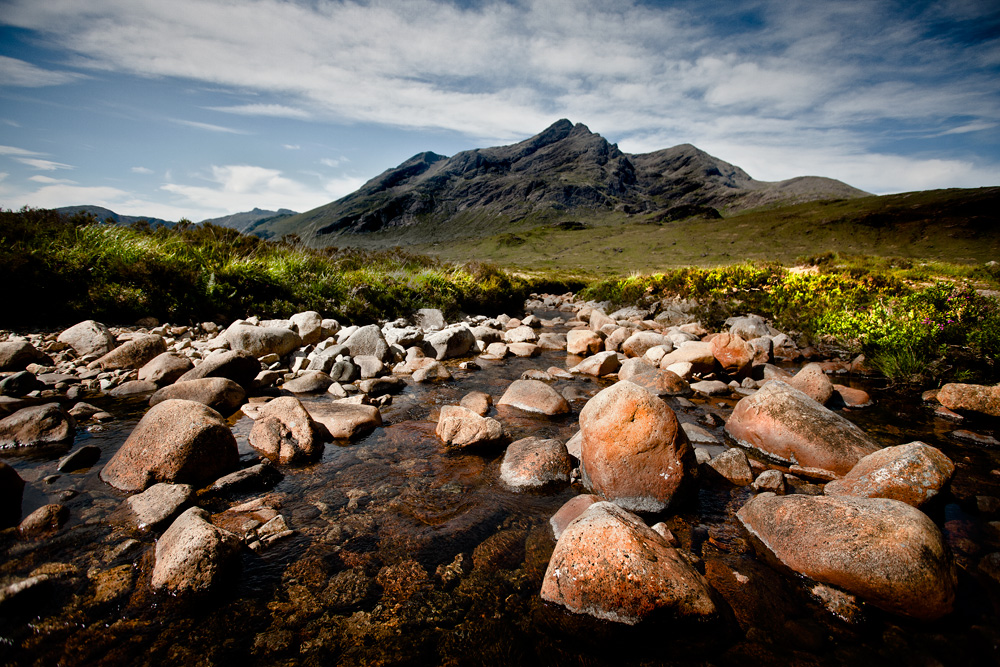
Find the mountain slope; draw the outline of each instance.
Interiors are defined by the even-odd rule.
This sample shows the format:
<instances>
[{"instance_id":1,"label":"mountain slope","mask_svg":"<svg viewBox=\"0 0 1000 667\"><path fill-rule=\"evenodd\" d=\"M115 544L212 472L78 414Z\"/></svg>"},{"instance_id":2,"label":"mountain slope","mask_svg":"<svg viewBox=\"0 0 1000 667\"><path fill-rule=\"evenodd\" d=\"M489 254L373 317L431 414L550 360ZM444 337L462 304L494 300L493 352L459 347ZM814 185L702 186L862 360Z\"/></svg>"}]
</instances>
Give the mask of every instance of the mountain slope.
<instances>
[{"instance_id":1,"label":"mountain slope","mask_svg":"<svg viewBox=\"0 0 1000 667\"><path fill-rule=\"evenodd\" d=\"M152 227L163 226L172 226L176 223L174 222L151 217L122 215L106 208L94 205L79 205L77 206L68 206L55 209L58 213L68 216L72 216L79 213L92 215L99 221L104 222L110 219L116 224L125 225L129 225L146 220Z\"/></svg>"},{"instance_id":2,"label":"mountain slope","mask_svg":"<svg viewBox=\"0 0 1000 667\"><path fill-rule=\"evenodd\" d=\"M832 179L807 177L774 183L756 181L740 169L687 144L643 155L627 155L583 125L560 120L538 135L517 144L461 152L450 158L426 151L372 179L353 194L311 211L262 225L260 230L275 234L296 233L313 245L421 242L463 237L481 237L505 231L509 227L530 227L542 223L586 217L662 216L678 210L718 217L718 209L736 211L776 203L865 196L864 192Z\"/></svg>"},{"instance_id":3,"label":"mountain slope","mask_svg":"<svg viewBox=\"0 0 1000 667\"><path fill-rule=\"evenodd\" d=\"M262 225L280 218L296 215L296 212L288 209L280 209L276 211L264 210L255 208L250 211L237 213L212 219L203 220L200 224L212 224L235 229L243 233L253 233L254 230Z\"/></svg>"}]
</instances>

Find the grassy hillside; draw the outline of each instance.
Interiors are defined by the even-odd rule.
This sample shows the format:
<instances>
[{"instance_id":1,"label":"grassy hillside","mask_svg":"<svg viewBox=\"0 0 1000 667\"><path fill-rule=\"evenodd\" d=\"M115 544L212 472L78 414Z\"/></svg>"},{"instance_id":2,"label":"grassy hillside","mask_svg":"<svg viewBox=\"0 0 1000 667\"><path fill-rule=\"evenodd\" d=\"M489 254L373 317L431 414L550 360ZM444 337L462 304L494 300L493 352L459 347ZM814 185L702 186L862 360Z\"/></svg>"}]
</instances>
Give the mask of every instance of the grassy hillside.
<instances>
[{"instance_id":1,"label":"grassy hillside","mask_svg":"<svg viewBox=\"0 0 1000 667\"><path fill-rule=\"evenodd\" d=\"M981 263L1000 258L1000 188L939 190L808 203L743 212L720 219L691 219L656 224L651 218L613 213L586 218L553 216L533 228L527 225L485 239L446 241L413 246L413 250L451 261L481 259L528 271L555 271L597 276L647 272L682 266L716 266L751 260L793 264L803 257L829 252L845 254L887 256L956 263Z\"/></svg>"}]
</instances>

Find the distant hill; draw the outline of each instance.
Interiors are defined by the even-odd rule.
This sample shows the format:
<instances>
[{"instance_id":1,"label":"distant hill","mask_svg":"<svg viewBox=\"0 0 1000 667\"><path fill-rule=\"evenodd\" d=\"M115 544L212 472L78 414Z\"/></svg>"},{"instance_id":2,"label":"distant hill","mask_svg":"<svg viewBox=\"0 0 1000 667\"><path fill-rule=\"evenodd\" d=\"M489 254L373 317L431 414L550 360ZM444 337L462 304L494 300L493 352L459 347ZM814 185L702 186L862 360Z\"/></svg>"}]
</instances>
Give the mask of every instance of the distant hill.
<instances>
[{"instance_id":1,"label":"distant hill","mask_svg":"<svg viewBox=\"0 0 1000 667\"><path fill-rule=\"evenodd\" d=\"M152 227L163 226L171 227L175 225L175 222L144 216L135 216L121 215L111 210L99 206L89 205L80 205L78 206L68 206L55 209L59 213L67 216L71 216L80 213L92 215L102 222L104 222L110 219L116 224L125 225L130 225L142 221L147 221Z\"/></svg>"},{"instance_id":2,"label":"distant hill","mask_svg":"<svg viewBox=\"0 0 1000 667\"><path fill-rule=\"evenodd\" d=\"M765 206L828 199L848 199L869 194L833 179L806 176L778 182L757 181L740 169L687 144L642 155L628 155L585 126L562 119L534 137L514 145L465 151L449 158L432 152L421 153L365 183L359 190L336 201L301 214L261 223L256 230L278 236L293 232L312 245L387 245L452 241L456 238L482 238L514 229L524 229L555 222L597 218L625 220L637 216L656 221L693 217L718 218L725 214Z\"/></svg>"},{"instance_id":3,"label":"distant hill","mask_svg":"<svg viewBox=\"0 0 1000 667\"><path fill-rule=\"evenodd\" d=\"M281 209L277 211L263 210L255 207L253 210L212 219L203 220L200 224L210 223L215 225L233 228L242 233L253 234L258 227L263 230L264 226L277 220L298 214L290 209ZM257 234L266 238L271 235L266 232Z\"/></svg>"}]
</instances>

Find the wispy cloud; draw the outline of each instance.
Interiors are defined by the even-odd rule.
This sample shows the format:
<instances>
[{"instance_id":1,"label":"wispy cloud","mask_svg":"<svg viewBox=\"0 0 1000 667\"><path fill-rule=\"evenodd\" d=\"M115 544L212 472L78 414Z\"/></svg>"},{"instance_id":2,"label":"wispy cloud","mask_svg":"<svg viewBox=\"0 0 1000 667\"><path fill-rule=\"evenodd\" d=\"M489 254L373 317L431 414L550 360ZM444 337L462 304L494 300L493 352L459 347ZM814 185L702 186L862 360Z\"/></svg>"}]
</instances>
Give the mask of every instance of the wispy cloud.
<instances>
[{"instance_id":1,"label":"wispy cloud","mask_svg":"<svg viewBox=\"0 0 1000 667\"><path fill-rule=\"evenodd\" d=\"M68 179L58 179L42 175L35 175L28 178L29 181L45 184L55 184L76 185L78 182Z\"/></svg>"},{"instance_id":2,"label":"wispy cloud","mask_svg":"<svg viewBox=\"0 0 1000 667\"><path fill-rule=\"evenodd\" d=\"M23 156L35 156L42 155L44 154L17 147L0 145L0 155Z\"/></svg>"},{"instance_id":3,"label":"wispy cloud","mask_svg":"<svg viewBox=\"0 0 1000 667\"><path fill-rule=\"evenodd\" d=\"M39 158L19 157L14 157L15 160L35 169L45 171L51 171L63 169L74 169L75 167L71 165L44 159Z\"/></svg>"},{"instance_id":4,"label":"wispy cloud","mask_svg":"<svg viewBox=\"0 0 1000 667\"><path fill-rule=\"evenodd\" d=\"M83 76L79 74L70 72L47 70L22 60L0 55L0 86L37 87L60 85L80 80Z\"/></svg>"},{"instance_id":5,"label":"wispy cloud","mask_svg":"<svg viewBox=\"0 0 1000 667\"><path fill-rule=\"evenodd\" d=\"M149 175L155 173L152 169L142 166L134 166L129 170L133 173L144 175Z\"/></svg>"},{"instance_id":6,"label":"wispy cloud","mask_svg":"<svg viewBox=\"0 0 1000 667\"><path fill-rule=\"evenodd\" d=\"M311 119L312 115L303 110L279 104L245 104L247 105L211 107L208 107L209 110L240 115L251 116L280 117L301 120Z\"/></svg>"},{"instance_id":7,"label":"wispy cloud","mask_svg":"<svg viewBox=\"0 0 1000 667\"><path fill-rule=\"evenodd\" d=\"M171 118L169 122L211 132L245 135L251 134L251 132L234 128L207 123L188 120Z\"/></svg>"}]
</instances>

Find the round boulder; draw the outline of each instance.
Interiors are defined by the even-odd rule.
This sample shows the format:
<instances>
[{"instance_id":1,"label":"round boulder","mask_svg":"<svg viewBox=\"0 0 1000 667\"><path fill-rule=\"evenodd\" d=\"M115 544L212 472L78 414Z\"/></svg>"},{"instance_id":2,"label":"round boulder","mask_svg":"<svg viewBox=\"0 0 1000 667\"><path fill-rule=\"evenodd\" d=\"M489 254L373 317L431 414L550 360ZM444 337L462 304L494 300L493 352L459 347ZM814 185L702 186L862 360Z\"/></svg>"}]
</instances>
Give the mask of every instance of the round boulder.
<instances>
[{"instance_id":1,"label":"round boulder","mask_svg":"<svg viewBox=\"0 0 1000 667\"><path fill-rule=\"evenodd\" d=\"M302 340L300 336L290 329L279 327L263 327L244 324L233 324L227 330L224 335L232 350L240 350L245 351L257 358L270 354L276 354L280 357L287 355L302 345Z\"/></svg>"},{"instance_id":2,"label":"round boulder","mask_svg":"<svg viewBox=\"0 0 1000 667\"><path fill-rule=\"evenodd\" d=\"M167 347L163 338L157 335L140 334L91 363L89 367L107 370L124 369L138 369L159 355L167 351Z\"/></svg>"},{"instance_id":3,"label":"round boulder","mask_svg":"<svg viewBox=\"0 0 1000 667\"><path fill-rule=\"evenodd\" d=\"M565 398L549 385L539 380L523 379L525 380L515 380L508 388L496 405L501 406L508 406L529 412L552 416L570 413L570 407Z\"/></svg>"},{"instance_id":4,"label":"round boulder","mask_svg":"<svg viewBox=\"0 0 1000 667\"><path fill-rule=\"evenodd\" d=\"M631 511L658 512L668 507L672 498L696 467L693 451L674 413L667 404L644 388L627 381L620 381L600 392L586 403L580 415L582 463L593 491Z\"/></svg>"},{"instance_id":5,"label":"round boulder","mask_svg":"<svg viewBox=\"0 0 1000 667\"><path fill-rule=\"evenodd\" d=\"M29 364L47 359L46 355L39 351L27 341L19 340L11 341L0 342L0 371L23 371Z\"/></svg>"},{"instance_id":6,"label":"round boulder","mask_svg":"<svg viewBox=\"0 0 1000 667\"><path fill-rule=\"evenodd\" d=\"M545 439L532 436L515 441L507 447L500 469L500 478L503 483L515 490L539 489L549 485L568 482L572 464L568 453L564 444L557 439Z\"/></svg>"},{"instance_id":7,"label":"round boulder","mask_svg":"<svg viewBox=\"0 0 1000 667\"><path fill-rule=\"evenodd\" d=\"M669 613L679 618L707 619L717 614L708 583L662 536L644 524L638 517L609 502L599 502L591 505L567 527L558 540L543 580L541 595L544 600L566 607L569 611L615 622L634 625L655 612Z\"/></svg>"},{"instance_id":8,"label":"round boulder","mask_svg":"<svg viewBox=\"0 0 1000 667\"><path fill-rule=\"evenodd\" d=\"M825 405L831 398L834 392L834 388L831 381L818 363L810 363L805 366L788 381L789 385L801 391L820 404Z\"/></svg>"},{"instance_id":9,"label":"round boulder","mask_svg":"<svg viewBox=\"0 0 1000 667\"><path fill-rule=\"evenodd\" d=\"M566 335L566 350L568 354L583 356L589 356L603 350L603 340L600 335L588 329L576 329L569 331Z\"/></svg>"},{"instance_id":10,"label":"round boulder","mask_svg":"<svg viewBox=\"0 0 1000 667\"><path fill-rule=\"evenodd\" d=\"M193 368L191 360L185 356L174 352L165 352L155 357L140 368L138 372L138 380L152 382L160 386L168 385L176 381Z\"/></svg>"},{"instance_id":11,"label":"round boulder","mask_svg":"<svg viewBox=\"0 0 1000 667\"><path fill-rule=\"evenodd\" d=\"M237 443L226 422L219 413L201 403L186 400L170 399L153 406L143 417L121 447L100 472L101 479L117 489L131 493L142 491L156 482L188 483L200 488L234 469L239 461Z\"/></svg>"},{"instance_id":12,"label":"round boulder","mask_svg":"<svg viewBox=\"0 0 1000 667\"><path fill-rule=\"evenodd\" d=\"M151 584L153 589L165 590L173 594L187 595L207 592L232 575L239 565L238 561L240 542L237 536L210 523L208 513L201 508L193 507L183 513L173 522L156 543L155 558Z\"/></svg>"},{"instance_id":13,"label":"round boulder","mask_svg":"<svg viewBox=\"0 0 1000 667\"><path fill-rule=\"evenodd\" d=\"M315 436L315 424L303 405L298 399L288 396L282 396L274 399L265 404L260 410L248 438L249 444L268 459L282 464L293 463L314 458L323 449Z\"/></svg>"},{"instance_id":14,"label":"round boulder","mask_svg":"<svg viewBox=\"0 0 1000 667\"><path fill-rule=\"evenodd\" d=\"M79 323L65 330L59 334L57 340L70 346L78 356L103 356L115 348L117 344L115 337L105 325L93 320L88 320Z\"/></svg>"},{"instance_id":15,"label":"round boulder","mask_svg":"<svg viewBox=\"0 0 1000 667\"><path fill-rule=\"evenodd\" d=\"M208 377L200 379L177 382L158 390L150 397L149 404L154 406L167 400L179 399L201 403L224 415L231 415L246 399L246 393L240 385L229 379L221 377Z\"/></svg>"},{"instance_id":16,"label":"round boulder","mask_svg":"<svg viewBox=\"0 0 1000 667\"><path fill-rule=\"evenodd\" d=\"M886 611L926 620L936 619L950 612L954 601L956 584L955 572L941 534L930 518L911 506L895 500L863 498L794 495L778 496L768 492L751 499L736 515L751 537L755 547L797 572L822 583L838 587Z\"/></svg>"},{"instance_id":17,"label":"round boulder","mask_svg":"<svg viewBox=\"0 0 1000 667\"><path fill-rule=\"evenodd\" d=\"M945 385L939 390L937 398L940 403L951 410L972 411L995 417L1000 417L1000 386L990 386L955 383L950 383Z\"/></svg>"},{"instance_id":18,"label":"round boulder","mask_svg":"<svg viewBox=\"0 0 1000 667\"><path fill-rule=\"evenodd\" d=\"M71 442L75 435L76 421L57 402L48 404L26 407L0 420L0 449L38 446Z\"/></svg>"},{"instance_id":19,"label":"round boulder","mask_svg":"<svg viewBox=\"0 0 1000 667\"><path fill-rule=\"evenodd\" d=\"M261 364L253 354L244 350L230 350L214 353L206 358L199 364L176 380L181 382L211 377L220 377L229 379L235 382L245 389L249 388L262 369Z\"/></svg>"},{"instance_id":20,"label":"round boulder","mask_svg":"<svg viewBox=\"0 0 1000 667\"><path fill-rule=\"evenodd\" d=\"M651 331L640 331L633 334L626 340L622 343L621 350L628 358L643 357L648 350L654 347L663 346L668 350L672 347L672 343L664 335Z\"/></svg>"},{"instance_id":21,"label":"round boulder","mask_svg":"<svg viewBox=\"0 0 1000 667\"><path fill-rule=\"evenodd\" d=\"M953 462L938 449L922 442L916 441L907 444L881 449L861 459L843 478L829 482L824 489L826 495L893 499L918 507L938 493L950 479L955 469Z\"/></svg>"},{"instance_id":22,"label":"round boulder","mask_svg":"<svg viewBox=\"0 0 1000 667\"><path fill-rule=\"evenodd\" d=\"M441 409L436 433L448 446L461 447L498 442L505 437L504 429L498 420L488 417L483 417L464 407L449 405L444 405Z\"/></svg>"},{"instance_id":23,"label":"round boulder","mask_svg":"<svg viewBox=\"0 0 1000 667\"><path fill-rule=\"evenodd\" d=\"M733 334L723 333L712 338L711 347L713 356L726 373L733 376L744 376L749 374L755 354L754 350L742 337Z\"/></svg>"}]
</instances>

